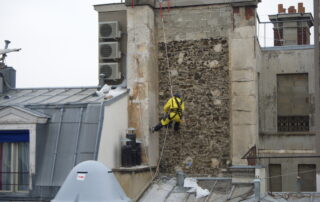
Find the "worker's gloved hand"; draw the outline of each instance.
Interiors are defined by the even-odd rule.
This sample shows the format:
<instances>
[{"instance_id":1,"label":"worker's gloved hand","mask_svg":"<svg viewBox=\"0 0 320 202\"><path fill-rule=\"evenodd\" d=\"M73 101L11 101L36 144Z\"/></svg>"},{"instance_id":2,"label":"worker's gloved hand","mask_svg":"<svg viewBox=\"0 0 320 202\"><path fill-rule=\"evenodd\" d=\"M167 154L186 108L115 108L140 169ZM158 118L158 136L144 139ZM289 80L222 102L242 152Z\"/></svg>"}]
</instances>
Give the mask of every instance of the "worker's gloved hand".
<instances>
[{"instance_id":1,"label":"worker's gloved hand","mask_svg":"<svg viewBox=\"0 0 320 202\"><path fill-rule=\"evenodd\" d=\"M183 116L182 119L180 121L181 124L185 125L185 118Z\"/></svg>"}]
</instances>

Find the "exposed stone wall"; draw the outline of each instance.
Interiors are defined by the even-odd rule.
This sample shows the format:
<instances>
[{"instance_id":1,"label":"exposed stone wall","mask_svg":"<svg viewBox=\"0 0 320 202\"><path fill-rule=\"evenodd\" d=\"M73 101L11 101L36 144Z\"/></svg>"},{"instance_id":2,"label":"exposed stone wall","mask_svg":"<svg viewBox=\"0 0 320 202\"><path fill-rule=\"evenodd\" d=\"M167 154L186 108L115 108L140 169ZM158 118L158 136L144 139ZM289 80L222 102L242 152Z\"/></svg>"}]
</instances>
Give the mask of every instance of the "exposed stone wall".
<instances>
[{"instance_id":1,"label":"exposed stone wall","mask_svg":"<svg viewBox=\"0 0 320 202\"><path fill-rule=\"evenodd\" d=\"M182 124L180 132L175 132L169 128L165 147L161 163L161 172L168 173L173 173L178 169L183 169L184 172L191 174L217 174L220 168L225 168L226 164L230 157L230 133L229 129L230 121L230 96L229 83L230 85L228 62L228 47L227 38L221 38L181 41L174 41L167 43L167 47L174 92L181 91L185 106L185 122ZM163 111L162 107L170 96L170 90L165 47L165 43L159 43L159 88L160 112ZM164 127L160 134L160 152L163 145L166 130Z\"/></svg>"}]
</instances>

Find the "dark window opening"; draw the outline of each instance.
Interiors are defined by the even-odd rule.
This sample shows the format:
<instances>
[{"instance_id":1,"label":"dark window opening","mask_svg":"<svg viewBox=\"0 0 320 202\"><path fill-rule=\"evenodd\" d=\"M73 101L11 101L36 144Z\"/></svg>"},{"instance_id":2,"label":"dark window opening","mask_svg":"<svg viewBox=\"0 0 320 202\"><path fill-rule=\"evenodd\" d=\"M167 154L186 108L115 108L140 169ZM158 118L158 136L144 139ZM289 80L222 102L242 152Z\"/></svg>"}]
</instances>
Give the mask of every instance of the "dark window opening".
<instances>
[{"instance_id":1,"label":"dark window opening","mask_svg":"<svg viewBox=\"0 0 320 202\"><path fill-rule=\"evenodd\" d=\"M269 190L272 192L281 192L282 190L282 185L281 168L281 164L269 164Z\"/></svg>"},{"instance_id":2,"label":"dark window opening","mask_svg":"<svg viewBox=\"0 0 320 202\"><path fill-rule=\"evenodd\" d=\"M296 132L309 131L309 102L308 79L308 73L302 73L300 74L283 74L277 75L277 124L279 132Z\"/></svg>"},{"instance_id":3,"label":"dark window opening","mask_svg":"<svg viewBox=\"0 0 320 202\"><path fill-rule=\"evenodd\" d=\"M298 167L298 175L300 178L300 191L305 192L315 192L316 190L316 165L314 164L299 164Z\"/></svg>"}]
</instances>

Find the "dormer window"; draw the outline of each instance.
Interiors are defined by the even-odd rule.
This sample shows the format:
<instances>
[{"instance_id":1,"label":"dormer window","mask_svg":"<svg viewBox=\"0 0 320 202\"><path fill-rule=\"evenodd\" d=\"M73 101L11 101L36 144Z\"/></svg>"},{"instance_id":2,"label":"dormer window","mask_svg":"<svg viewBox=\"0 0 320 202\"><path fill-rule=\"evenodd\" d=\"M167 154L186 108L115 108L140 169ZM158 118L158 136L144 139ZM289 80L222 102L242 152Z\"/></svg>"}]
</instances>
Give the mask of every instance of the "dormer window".
<instances>
[{"instance_id":1,"label":"dormer window","mask_svg":"<svg viewBox=\"0 0 320 202\"><path fill-rule=\"evenodd\" d=\"M49 118L46 115L26 108L14 106L0 108L0 193L13 192L11 193L20 192L29 192L32 188L32 177L36 171L36 132L37 124L45 124Z\"/></svg>"},{"instance_id":2,"label":"dormer window","mask_svg":"<svg viewBox=\"0 0 320 202\"><path fill-rule=\"evenodd\" d=\"M13 192L20 191L27 191L29 188L29 130L0 130L0 191L9 191Z\"/></svg>"},{"instance_id":3,"label":"dormer window","mask_svg":"<svg viewBox=\"0 0 320 202\"><path fill-rule=\"evenodd\" d=\"M29 130L0 130L0 191L18 192L21 191L28 191L29 187Z\"/></svg>"}]
</instances>

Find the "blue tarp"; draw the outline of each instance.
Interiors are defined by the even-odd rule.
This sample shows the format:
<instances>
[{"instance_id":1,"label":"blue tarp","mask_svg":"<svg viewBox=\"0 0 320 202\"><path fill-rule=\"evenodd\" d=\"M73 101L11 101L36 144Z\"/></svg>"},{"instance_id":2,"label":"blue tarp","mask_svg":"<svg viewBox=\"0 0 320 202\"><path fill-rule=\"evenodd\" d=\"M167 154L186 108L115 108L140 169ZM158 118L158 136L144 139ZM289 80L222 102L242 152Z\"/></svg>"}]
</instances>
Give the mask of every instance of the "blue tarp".
<instances>
[{"instance_id":1,"label":"blue tarp","mask_svg":"<svg viewBox=\"0 0 320 202\"><path fill-rule=\"evenodd\" d=\"M27 130L0 130L0 142L29 142L29 131Z\"/></svg>"}]
</instances>

